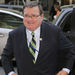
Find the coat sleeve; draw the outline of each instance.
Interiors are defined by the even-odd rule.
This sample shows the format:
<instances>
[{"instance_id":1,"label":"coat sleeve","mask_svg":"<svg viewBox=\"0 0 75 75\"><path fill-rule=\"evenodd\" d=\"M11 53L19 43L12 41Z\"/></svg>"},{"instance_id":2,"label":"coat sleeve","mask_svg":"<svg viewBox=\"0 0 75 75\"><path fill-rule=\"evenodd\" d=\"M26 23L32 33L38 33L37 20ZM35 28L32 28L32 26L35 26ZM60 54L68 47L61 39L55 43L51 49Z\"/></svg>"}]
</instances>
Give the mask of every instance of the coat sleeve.
<instances>
[{"instance_id":1,"label":"coat sleeve","mask_svg":"<svg viewBox=\"0 0 75 75\"><path fill-rule=\"evenodd\" d=\"M63 57L65 57L65 59L60 59L62 60L60 61L65 60L63 68L67 68L71 70L73 66L75 59L75 47L69 39L67 38L66 37L62 31L61 30L60 28L58 32L59 34L59 45L61 53L60 55Z\"/></svg>"}]
</instances>

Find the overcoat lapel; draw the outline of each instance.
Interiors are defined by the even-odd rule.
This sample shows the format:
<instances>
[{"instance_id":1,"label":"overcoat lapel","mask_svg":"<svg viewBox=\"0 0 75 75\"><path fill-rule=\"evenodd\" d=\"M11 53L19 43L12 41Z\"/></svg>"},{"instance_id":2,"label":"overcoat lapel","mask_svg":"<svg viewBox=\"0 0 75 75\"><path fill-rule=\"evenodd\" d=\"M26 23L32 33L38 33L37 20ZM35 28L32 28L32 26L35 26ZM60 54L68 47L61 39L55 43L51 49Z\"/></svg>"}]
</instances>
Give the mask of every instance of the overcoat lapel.
<instances>
[{"instance_id":1,"label":"overcoat lapel","mask_svg":"<svg viewBox=\"0 0 75 75\"><path fill-rule=\"evenodd\" d=\"M23 25L20 31L20 37L18 37L20 42L19 43L19 47L18 47L20 51L20 53L22 53L21 57L24 59L26 58L26 59L31 61L32 63L32 55L30 54L27 42L26 29ZM20 39L21 39L21 40L20 41Z\"/></svg>"},{"instance_id":2,"label":"overcoat lapel","mask_svg":"<svg viewBox=\"0 0 75 75\"><path fill-rule=\"evenodd\" d=\"M24 48L27 53L30 57L28 57L32 60L33 57L32 56L30 52L29 51L28 45L27 42L27 37L26 32L26 28L24 26L24 35L25 33L24 38L24 43L25 41L24 46Z\"/></svg>"},{"instance_id":3,"label":"overcoat lapel","mask_svg":"<svg viewBox=\"0 0 75 75\"><path fill-rule=\"evenodd\" d=\"M48 45L47 38L48 34L47 36L47 30L44 24L41 25L40 38L43 40L39 40L40 42L39 51L36 63L40 63L38 62L42 60L40 59L45 50L49 47L47 47Z\"/></svg>"}]
</instances>

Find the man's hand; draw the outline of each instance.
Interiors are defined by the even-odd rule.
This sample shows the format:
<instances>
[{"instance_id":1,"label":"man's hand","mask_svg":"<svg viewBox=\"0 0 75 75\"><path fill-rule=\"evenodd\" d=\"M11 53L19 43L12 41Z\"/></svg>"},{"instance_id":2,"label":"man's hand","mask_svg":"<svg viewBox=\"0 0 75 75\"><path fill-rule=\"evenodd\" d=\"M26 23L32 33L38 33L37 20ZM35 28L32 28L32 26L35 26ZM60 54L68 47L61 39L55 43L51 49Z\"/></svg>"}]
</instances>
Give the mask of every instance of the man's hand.
<instances>
[{"instance_id":1,"label":"man's hand","mask_svg":"<svg viewBox=\"0 0 75 75\"><path fill-rule=\"evenodd\" d=\"M62 70L60 71L55 75L68 75L68 73L66 71Z\"/></svg>"},{"instance_id":2,"label":"man's hand","mask_svg":"<svg viewBox=\"0 0 75 75\"><path fill-rule=\"evenodd\" d=\"M11 74L14 75L18 75L15 73Z\"/></svg>"}]
</instances>

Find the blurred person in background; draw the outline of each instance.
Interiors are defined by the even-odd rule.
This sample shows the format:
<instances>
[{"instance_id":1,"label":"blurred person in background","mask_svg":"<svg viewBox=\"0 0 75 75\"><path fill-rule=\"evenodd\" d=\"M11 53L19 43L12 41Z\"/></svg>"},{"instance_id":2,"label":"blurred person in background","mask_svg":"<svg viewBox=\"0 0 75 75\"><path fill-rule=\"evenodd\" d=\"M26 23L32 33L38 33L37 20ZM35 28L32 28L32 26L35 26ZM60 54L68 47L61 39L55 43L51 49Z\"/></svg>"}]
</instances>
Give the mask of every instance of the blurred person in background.
<instances>
[{"instance_id":1,"label":"blurred person in background","mask_svg":"<svg viewBox=\"0 0 75 75\"><path fill-rule=\"evenodd\" d=\"M50 17L49 20L54 20L54 15L56 15L57 11L55 10L55 6L59 6L59 2L54 2L52 6L50 11L49 12Z\"/></svg>"},{"instance_id":2,"label":"blurred person in background","mask_svg":"<svg viewBox=\"0 0 75 75\"><path fill-rule=\"evenodd\" d=\"M54 19L56 19L56 18L60 13L61 11L59 3L57 2L58 3L54 4L54 8L56 12L55 16L54 14Z\"/></svg>"}]
</instances>

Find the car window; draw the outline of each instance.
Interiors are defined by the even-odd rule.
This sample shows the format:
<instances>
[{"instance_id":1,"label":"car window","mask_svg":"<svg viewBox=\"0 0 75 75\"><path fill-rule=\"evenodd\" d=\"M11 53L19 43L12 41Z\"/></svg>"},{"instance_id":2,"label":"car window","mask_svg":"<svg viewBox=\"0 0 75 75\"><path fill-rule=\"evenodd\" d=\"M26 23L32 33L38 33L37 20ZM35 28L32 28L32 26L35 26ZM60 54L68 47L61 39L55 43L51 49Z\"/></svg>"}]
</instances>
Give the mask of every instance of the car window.
<instances>
[{"instance_id":1,"label":"car window","mask_svg":"<svg viewBox=\"0 0 75 75\"><path fill-rule=\"evenodd\" d=\"M67 16L66 14L64 19L62 20L65 20L61 23L63 24L62 28L63 32L71 31L71 15L72 13L70 11L68 14L67 12Z\"/></svg>"},{"instance_id":2,"label":"car window","mask_svg":"<svg viewBox=\"0 0 75 75\"><path fill-rule=\"evenodd\" d=\"M56 24L57 20L59 19L61 15L64 11L65 10L61 11L61 13L57 16L58 17L51 22L54 24ZM59 25L61 21L59 21L58 23L58 27Z\"/></svg>"},{"instance_id":3,"label":"car window","mask_svg":"<svg viewBox=\"0 0 75 75\"><path fill-rule=\"evenodd\" d=\"M75 46L75 11L72 12L72 11L64 15L60 26L67 38L69 38L69 41L70 39Z\"/></svg>"},{"instance_id":4,"label":"car window","mask_svg":"<svg viewBox=\"0 0 75 75\"><path fill-rule=\"evenodd\" d=\"M75 9L74 7L72 12L71 19L71 26L72 30L71 31L75 33Z\"/></svg>"},{"instance_id":5,"label":"car window","mask_svg":"<svg viewBox=\"0 0 75 75\"><path fill-rule=\"evenodd\" d=\"M10 28L15 28L23 24L23 20L20 18L9 14L1 13L0 14L0 28L7 28L12 29Z\"/></svg>"},{"instance_id":6,"label":"car window","mask_svg":"<svg viewBox=\"0 0 75 75\"><path fill-rule=\"evenodd\" d=\"M72 15L71 11L69 12L68 12L63 16L59 25L63 31L64 32L70 31L71 29L71 23L70 25L71 21L71 13Z\"/></svg>"}]
</instances>

